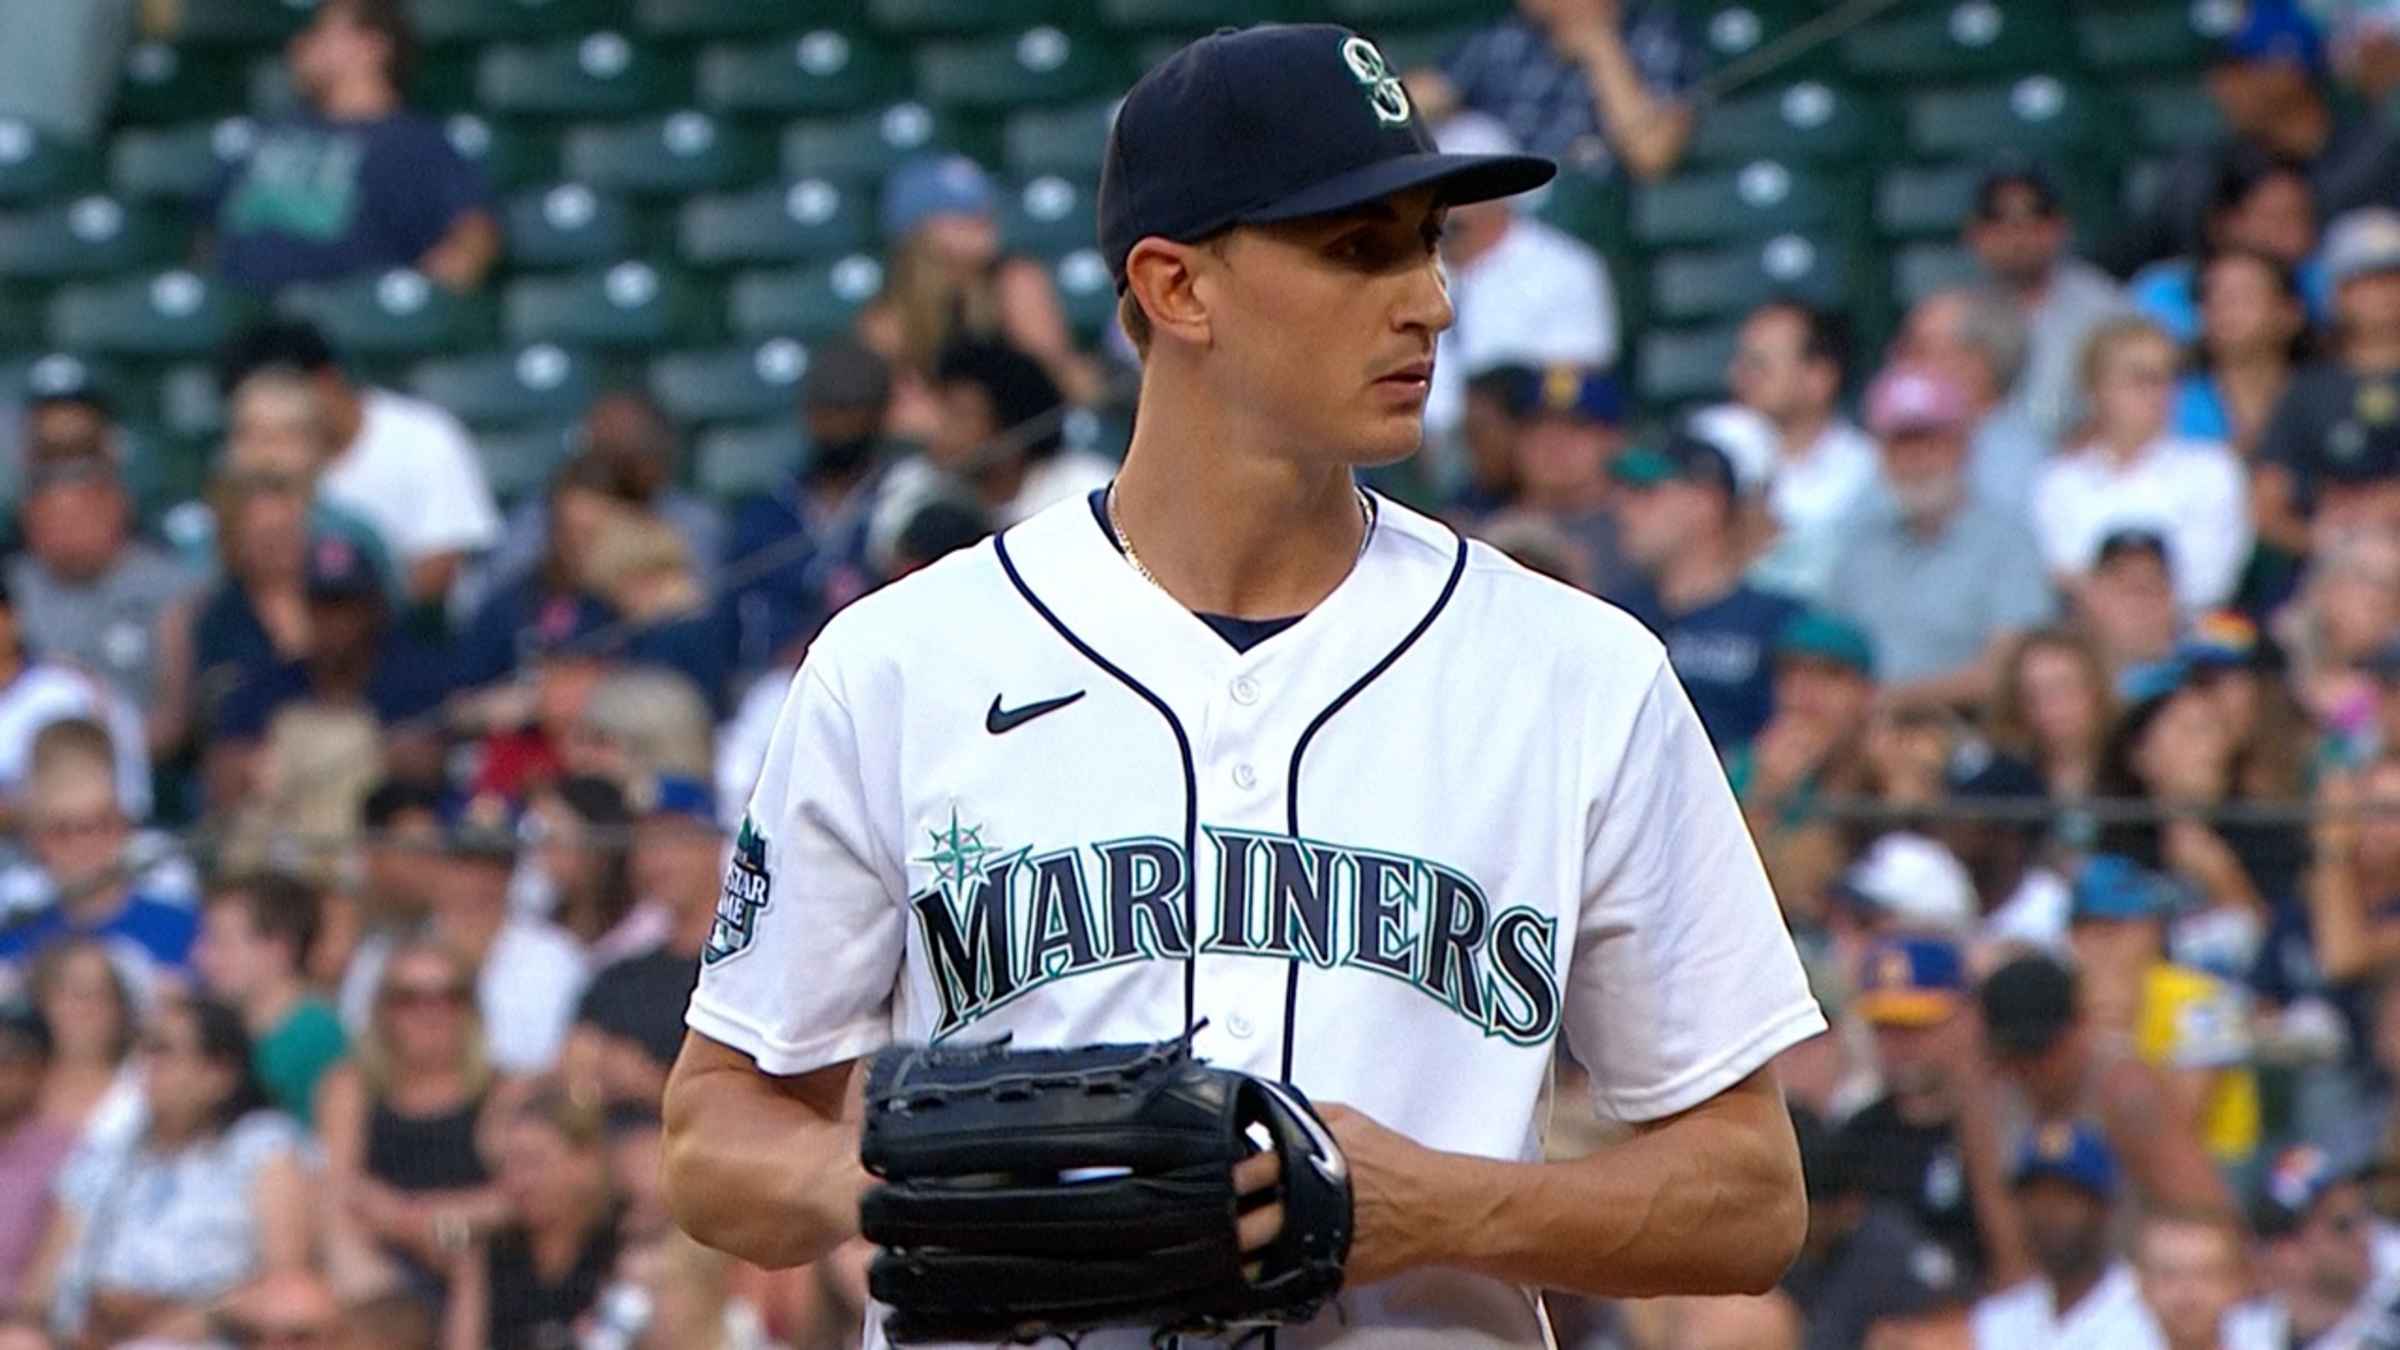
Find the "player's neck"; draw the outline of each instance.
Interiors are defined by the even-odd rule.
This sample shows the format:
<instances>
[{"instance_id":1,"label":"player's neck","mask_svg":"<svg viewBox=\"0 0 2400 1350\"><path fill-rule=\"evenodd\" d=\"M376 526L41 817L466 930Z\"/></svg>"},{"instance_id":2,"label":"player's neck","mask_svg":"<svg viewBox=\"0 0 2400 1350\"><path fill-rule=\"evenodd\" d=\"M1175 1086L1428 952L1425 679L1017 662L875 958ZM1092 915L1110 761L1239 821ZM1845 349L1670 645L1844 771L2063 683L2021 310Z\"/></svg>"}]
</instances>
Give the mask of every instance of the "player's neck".
<instances>
[{"instance_id":1,"label":"player's neck","mask_svg":"<svg viewBox=\"0 0 2400 1350\"><path fill-rule=\"evenodd\" d=\"M1295 461L1222 448L1242 443L1234 438L1143 436L1138 430L1116 485L1115 511L1126 539L1162 589L1193 611L1264 620L1306 613L1339 586L1357 560L1365 528L1351 475L1343 465L1303 465ZM1146 397L1143 426L1178 426L1164 411L1148 406Z\"/></svg>"}]
</instances>

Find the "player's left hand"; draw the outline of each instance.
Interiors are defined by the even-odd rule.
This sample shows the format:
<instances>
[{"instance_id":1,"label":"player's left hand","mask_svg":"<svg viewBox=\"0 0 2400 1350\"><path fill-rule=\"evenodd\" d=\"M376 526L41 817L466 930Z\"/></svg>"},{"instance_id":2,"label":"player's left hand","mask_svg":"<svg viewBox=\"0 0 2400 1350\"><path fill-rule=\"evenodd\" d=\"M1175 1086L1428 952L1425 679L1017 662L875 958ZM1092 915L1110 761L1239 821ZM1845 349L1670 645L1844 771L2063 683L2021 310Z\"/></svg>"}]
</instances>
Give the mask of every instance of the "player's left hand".
<instances>
[{"instance_id":1,"label":"player's left hand","mask_svg":"<svg viewBox=\"0 0 2400 1350\"><path fill-rule=\"evenodd\" d=\"M1350 1173L1354 1217L1351 1249L1345 1269L1344 1287L1353 1288L1382 1281L1424 1263L1418 1245L1424 1226L1411 1216L1405 1199L1424 1147L1355 1110L1336 1103L1316 1103L1316 1110L1343 1151ZM1274 1190L1280 1171L1280 1160L1263 1153L1235 1165L1236 1192L1245 1197ZM1281 1230L1282 1210L1276 1203L1245 1213L1239 1224L1240 1246L1247 1253L1265 1245Z\"/></svg>"}]
</instances>

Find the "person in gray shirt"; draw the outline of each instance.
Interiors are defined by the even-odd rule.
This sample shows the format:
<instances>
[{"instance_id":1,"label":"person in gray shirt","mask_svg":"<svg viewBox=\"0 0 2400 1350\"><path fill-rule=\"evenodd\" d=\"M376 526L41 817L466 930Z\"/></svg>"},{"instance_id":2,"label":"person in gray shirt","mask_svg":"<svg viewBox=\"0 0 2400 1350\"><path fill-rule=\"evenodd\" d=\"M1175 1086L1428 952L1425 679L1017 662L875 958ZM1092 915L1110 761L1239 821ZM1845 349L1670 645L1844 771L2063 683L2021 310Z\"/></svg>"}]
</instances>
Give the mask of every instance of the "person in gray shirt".
<instances>
[{"instance_id":1,"label":"person in gray shirt","mask_svg":"<svg viewBox=\"0 0 2400 1350\"><path fill-rule=\"evenodd\" d=\"M2056 188L2047 175L2033 168L2002 168L1987 175L1980 184L1963 241L1974 254L1989 285L2013 304L2026 326L2026 361L2013 400L2042 440L2053 443L2071 434L2081 414L2079 367L2086 337L2099 322L2129 308L2114 279L2068 252L2073 229Z\"/></svg>"},{"instance_id":2,"label":"person in gray shirt","mask_svg":"<svg viewBox=\"0 0 2400 1350\"><path fill-rule=\"evenodd\" d=\"M1881 443L1884 487L1854 517L1833 569L1828 606L1869 633L1875 645L1887 700L1905 705L1975 705L1987 699L2002 653L2017 634L2050 618L2054 603L2036 544L2024 523L1978 499L1967 469L1972 410L1960 385L1937 367L1902 362L1881 374L1867 392L1868 426Z\"/></svg>"}]
</instances>

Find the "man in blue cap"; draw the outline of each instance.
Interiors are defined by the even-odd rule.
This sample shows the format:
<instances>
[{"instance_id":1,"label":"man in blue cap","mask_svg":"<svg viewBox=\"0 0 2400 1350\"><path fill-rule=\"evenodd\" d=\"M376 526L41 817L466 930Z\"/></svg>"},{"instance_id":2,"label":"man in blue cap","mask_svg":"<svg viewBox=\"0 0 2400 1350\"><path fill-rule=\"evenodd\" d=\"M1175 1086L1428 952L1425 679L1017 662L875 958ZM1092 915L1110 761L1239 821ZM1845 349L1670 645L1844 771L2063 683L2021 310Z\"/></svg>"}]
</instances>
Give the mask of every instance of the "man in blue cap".
<instances>
[{"instance_id":1,"label":"man in blue cap","mask_svg":"<svg viewBox=\"0 0 2400 1350\"><path fill-rule=\"evenodd\" d=\"M2253 1223L2264 1247L2265 1296L2235 1311L2227 1329L2241 1333L2235 1344L2313 1347L2379 1347L2400 1343L2400 1279L2377 1269L2374 1238L2378 1220L2370 1204L2359 1167L2312 1145L2295 1145L2278 1153L2265 1170L2253 1208Z\"/></svg>"},{"instance_id":2,"label":"man in blue cap","mask_svg":"<svg viewBox=\"0 0 2400 1350\"><path fill-rule=\"evenodd\" d=\"M1825 1027L1722 770L1660 644L1629 617L1358 485L1356 472L1418 451L1437 336L1453 322L1438 252L1448 207L1529 190L1552 175L1547 160L1437 152L1400 80L1372 41L1340 27L1297 23L1216 33L1167 57L1128 92L1112 128L1098 193L1099 243L1143 370L1133 442L1111 486L1050 509L852 604L819 633L793 685L741 831L666 1101L668 1193L687 1232L769 1267L817 1261L862 1230L856 1071L891 1044L1012 1042L1029 1051L1176 1037L1212 1070L1318 1103L1326 1139L1243 1162L1232 1181L1249 1195L1339 1174L1356 1203L1340 1298L1282 1346L1544 1345L1543 1288L1606 1297L1767 1291L1806 1230L1804 1183L1772 1060ZM1587 1157L1545 1162L1538 1123L1562 1036L1628 1136ZM1212 1223L1202 1243L1230 1257L1291 1225L1302 1242L1322 1232L1298 1203L1251 1212L1239 1237ZM1157 1221L1112 1225L1114 1254L1189 1275ZM1102 1320L1086 1350L1146 1347L1168 1318ZM1297 903L1339 918L1346 949L1263 912ZM1433 934L1436 998L1392 973ZM1014 1271L1038 1240L1014 1225L987 1257ZM1448 920L1395 921L1406 885Z\"/></svg>"},{"instance_id":3,"label":"man in blue cap","mask_svg":"<svg viewBox=\"0 0 2400 1350\"><path fill-rule=\"evenodd\" d=\"M2116 1161L2101 1133L2091 1126L2061 1122L2040 1126L2026 1142L2016 1165L2007 1201L2018 1213L2034 1276L1989 1295L1975 1306L1971 1319L1975 1350L2121 1350L2155 1344L2155 1334L2131 1267L2112 1253L2110 1231L2119 1182Z\"/></svg>"}]
</instances>

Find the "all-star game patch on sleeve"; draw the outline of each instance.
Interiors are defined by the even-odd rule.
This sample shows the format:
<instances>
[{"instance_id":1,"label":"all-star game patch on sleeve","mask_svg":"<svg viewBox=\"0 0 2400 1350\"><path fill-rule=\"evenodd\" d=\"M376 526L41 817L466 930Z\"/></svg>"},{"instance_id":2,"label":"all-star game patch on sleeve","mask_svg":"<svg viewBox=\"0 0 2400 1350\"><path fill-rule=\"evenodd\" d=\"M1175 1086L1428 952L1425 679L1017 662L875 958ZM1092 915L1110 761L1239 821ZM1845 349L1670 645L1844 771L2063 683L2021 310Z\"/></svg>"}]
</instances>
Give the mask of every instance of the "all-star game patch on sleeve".
<instances>
[{"instance_id":1,"label":"all-star game patch on sleeve","mask_svg":"<svg viewBox=\"0 0 2400 1350\"><path fill-rule=\"evenodd\" d=\"M855 724L819 665L811 661L794 679L747 813L738 830L686 1022L692 1030L748 1054L768 1074L798 1074L857 1057L889 1040L891 1005L905 941L903 914L879 865L861 780Z\"/></svg>"}]
</instances>

